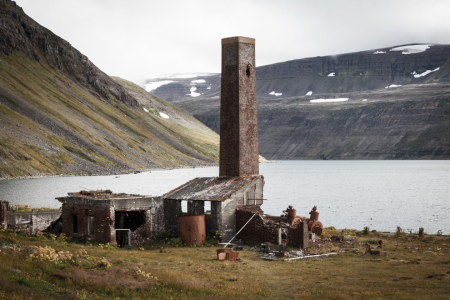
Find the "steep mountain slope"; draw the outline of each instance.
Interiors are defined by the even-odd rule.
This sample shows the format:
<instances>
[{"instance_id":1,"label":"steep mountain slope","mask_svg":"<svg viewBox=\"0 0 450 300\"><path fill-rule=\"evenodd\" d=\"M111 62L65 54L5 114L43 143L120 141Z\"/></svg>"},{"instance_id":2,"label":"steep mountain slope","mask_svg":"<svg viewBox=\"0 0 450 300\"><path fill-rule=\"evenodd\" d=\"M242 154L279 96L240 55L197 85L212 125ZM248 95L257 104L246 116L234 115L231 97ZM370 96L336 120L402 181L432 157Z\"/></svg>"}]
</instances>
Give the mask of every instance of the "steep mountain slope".
<instances>
[{"instance_id":1,"label":"steep mountain slope","mask_svg":"<svg viewBox=\"0 0 450 300\"><path fill-rule=\"evenodd\" d=\"M152 95L130 82L117 78L111 79L71 45L31 19L11 0L0 0L0 127L0 178L23 176L50 175L64 173L104 173L129 171L146 168L166 168L215 164L218 158L218 135L184 111Z\"/></svg>"}]
</instances>

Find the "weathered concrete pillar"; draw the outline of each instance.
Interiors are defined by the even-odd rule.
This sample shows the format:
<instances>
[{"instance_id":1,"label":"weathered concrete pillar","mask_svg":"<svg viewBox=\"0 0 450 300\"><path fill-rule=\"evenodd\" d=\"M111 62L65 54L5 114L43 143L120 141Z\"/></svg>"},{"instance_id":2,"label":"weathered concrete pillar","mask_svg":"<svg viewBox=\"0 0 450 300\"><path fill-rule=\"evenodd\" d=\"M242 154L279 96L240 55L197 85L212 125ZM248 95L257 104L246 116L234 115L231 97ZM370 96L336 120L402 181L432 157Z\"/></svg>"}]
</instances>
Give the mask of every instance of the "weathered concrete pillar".
<instances>
[{"instance_id":1,"label":"weathered concrete pillar","mask_svg":"<svg viewBox=\"0 0 450 300\"><path fill-rule=\"evenodd\" d=\"M187 205L187 211L188 215L192 216L197 215L201 215L205 214L204 207L204 201L202 201L188 200Z\"/></svg>"},{"instance_id":2,"label":"weathered concrete pillar","mask_svg":"<svg viewBox=\"0 0 450 300\"><path fill-rule=\"evenodd\" d=\"M164 207L165 225L165 229L167 230L171 230L178 235L179 231L179 217L182 213L181 202L181 200L165 200Z\"/></svg>"},{"instance_id":3,"label":"weathered concrete pillar","mask_svg":"<svg viewBox=\"0 0 450 300\"><path fill-rule=\"evenodd\" d=\"M255 40L251 38L241 37L222 38L222 61L221 94L220 133L220 153L219 176L240 176L250 174L259 174L257 110L255 60Z\"/></svg>"},{"instance_id":4,"label":"weathered concrete pillar","mask_svg":"<svg viewBox=\"0 0 450 300\"><path fill-rule=\"evenodd\" d=\"M0 227L1 225L3 229L6 229L7 227L7 214L8 202L6 201L1 201L0 199Z\"/></svg>"}]
</instances>

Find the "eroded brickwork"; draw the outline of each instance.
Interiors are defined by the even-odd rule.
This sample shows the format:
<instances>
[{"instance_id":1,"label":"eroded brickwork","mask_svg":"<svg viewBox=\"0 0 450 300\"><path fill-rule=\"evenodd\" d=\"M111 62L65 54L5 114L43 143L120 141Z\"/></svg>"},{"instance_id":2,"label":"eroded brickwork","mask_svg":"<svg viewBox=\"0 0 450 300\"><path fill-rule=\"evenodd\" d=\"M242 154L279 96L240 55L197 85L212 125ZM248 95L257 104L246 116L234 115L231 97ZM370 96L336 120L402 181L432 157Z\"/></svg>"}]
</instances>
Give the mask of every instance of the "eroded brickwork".
<instances>
[{"instance_id":1,"label":"eroded brickwork","mask_svg":"<svg viewBox=\"0 0 450 300\"><path fill-rule=\"evenodd\" d=\"M265 226L263 218L258 214L246 225L246 227L237 235L236 239L242 240L246 242L255 243L263 243L267 242L275 244L278 244L278 227L273 227ZM254 212L238 208L236 211L236 227L238 230L242 228L252 216L253 216ZM260 210L258 206L252 206L253 210L260 212L261 215L263 210Z\"/></svg>"},{"instance_id":2,"label":"eroded brickwork","mask_svg":"<svg viewBox=\"0 0 450 300\"><path fill-rule=\"evenodd\" d=\"M222 40L222 71L221 82L220 149L219 176L240 176L250 174L259 174L257 109L256 92L255 51L255 40L250 38L240 37L226 38Z\"/></svg>"},{"instance_id":3,"label":"eroded brickwork","mask_svg":"<svg viewBox=\"0 0 450 300\"><path fill-rule=\"evenodd\" d=\"M305 249L312 246L312 242L308 237L308 227L306 221L298 222L295 227L271 224L265 220L262 216L263 213L259 206L238 207L236 211L236 226L237 230L241 229L253 215L254 213L258 213L245 227L236 238L246 242L257 243L265 243L267 242L275 244L279 244L280 240L280 234L285 235L286 245L287 246Z\"/></svg>"},{"instance_id":4,"label":"eroded brickwork","mask_svg":"<svg viewBox=\"0 0 450 300\"><path fill-rule=\"evenodd\" d=\"M81 237L83 236L92 238L102 243L116 243L115 228L114 229L115 219L114 208L109 205L81 204L70 203L62 203L62 222L63 220L62 232L68 236L75 237ZM93 217L93 235L88 233L88 218L89 216ZM76 228L74 228L75 225L74 216L76 216Z\"/></svg>"}]
</instances>

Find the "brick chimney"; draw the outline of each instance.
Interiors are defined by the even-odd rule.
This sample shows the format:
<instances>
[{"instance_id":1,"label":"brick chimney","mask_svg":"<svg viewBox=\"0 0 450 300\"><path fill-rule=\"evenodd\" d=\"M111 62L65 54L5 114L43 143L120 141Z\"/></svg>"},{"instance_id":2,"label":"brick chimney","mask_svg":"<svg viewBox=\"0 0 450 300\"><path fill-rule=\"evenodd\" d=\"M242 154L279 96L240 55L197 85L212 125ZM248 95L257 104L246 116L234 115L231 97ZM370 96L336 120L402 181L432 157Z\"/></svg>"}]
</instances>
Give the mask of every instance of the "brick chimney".
<instances>
[{"instance_id":1,"label":"brick chimney","mask_svg":"<svg viewBox=\"0 0 450 300\"><path fill-rule=\"evenodd\" d=\"M251 38L241 37L232 37L222 39L222 65L221 88L220 136L220 153L219 176L239 176L253 174L259 174L258 143L257 108L256 89L255 58L255 40Z\"/></svg>"}]
</instances>

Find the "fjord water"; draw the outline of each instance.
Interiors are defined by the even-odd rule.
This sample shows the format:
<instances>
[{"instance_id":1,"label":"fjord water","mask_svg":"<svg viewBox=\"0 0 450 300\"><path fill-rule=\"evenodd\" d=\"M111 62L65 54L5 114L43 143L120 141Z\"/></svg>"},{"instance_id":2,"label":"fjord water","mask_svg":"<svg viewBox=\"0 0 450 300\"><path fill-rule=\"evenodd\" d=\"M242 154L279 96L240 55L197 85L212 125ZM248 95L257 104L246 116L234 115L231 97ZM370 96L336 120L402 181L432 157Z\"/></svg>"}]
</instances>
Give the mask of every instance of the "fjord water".
<instances>
[{"instance_id":1,"label":"fjord water","mask_svg":"<svg viewBox=\"0 0 450 300\"><path fill-rule=\"evenodd\" d=\"M294 206L298 215L307 216L313 206L317 205L322 223L326 226L333 226L340 229L347 228L362 230L366 225L371 229L395 232L397 225L406 230L418 231L419 227L423 227L426 233L436 234L439 229L445 234L450 234L450 161L355 161L351 160L341 161L310 161L278 161L274 163L260 164L260 173L265 176L264 198L267 199L262 207L266 214L279 215L290 205ZM60 203L54 197L66 196L68 192L97 189L110 189L114 192L159 196L196 177L218 176L218 167L209 168L193 168L156 171L116 176L99 176L59 177L19 180L0 180L0 199L9 201L11 205L24 204L34 207L60 207Z\"/></svg>"}]
</instances>

